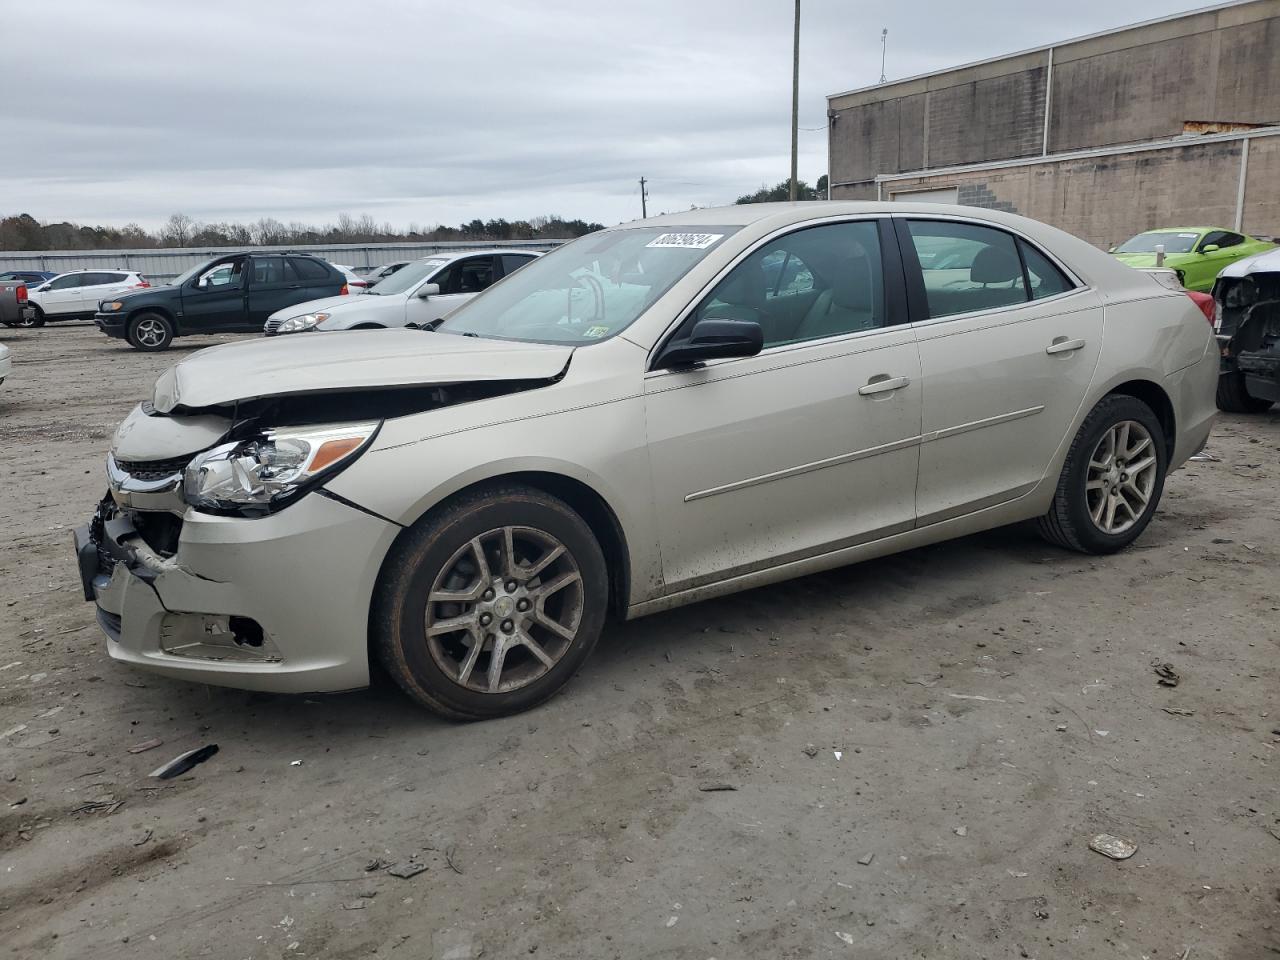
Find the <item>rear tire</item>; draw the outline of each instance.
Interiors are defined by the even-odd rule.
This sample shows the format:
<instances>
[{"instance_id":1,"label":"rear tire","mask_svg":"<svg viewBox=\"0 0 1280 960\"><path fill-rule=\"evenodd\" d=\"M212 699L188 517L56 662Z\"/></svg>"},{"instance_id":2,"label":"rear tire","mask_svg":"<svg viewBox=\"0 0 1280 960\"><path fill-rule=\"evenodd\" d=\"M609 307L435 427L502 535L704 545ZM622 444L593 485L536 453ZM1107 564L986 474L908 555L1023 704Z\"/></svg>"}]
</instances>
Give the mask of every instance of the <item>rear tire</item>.
<instances>
[{"instance_id":1,"label":"rear tire","mask_svg":"<svg viewBox=\"0 0 1280 960\"><path fill-rule=\"evenodd\" d=\"M1255 397L1248 393L1244 375L1239 369L1220 374L1216 392L1216 405L1221 411L1236 413L1259 413L1268 410L1272 405L1271 401Z\"/></svg>"},{"instance_id":2,"label":"rear tire","mask_svg":"<svg viewBox=\"0 0 1280 960\"><path fill-rule=\"evenodd\" d=\"M172 343L174 332L172 323L163 314L148 312L137 315L128 323L128 342L136 349L146 352L156 352L166 350Z\"/></svg>"},{"instance_id":3,"label":"rear tire","mask_svg":"<svg viewBox=\"0 0 1280 960\"><path fill-rule=\"evenodd\" d=\"M404 692L429 710L453 720L487 719L529 710L557 693L582 666L597 642L608 609L608 573L603 553L588 524L564 502L537 489L518 485L502 485L469 493L434 511L405 533L388 556L375 591L371 628L373 653Z\"/></svg>"},{"instance_id":4,"label":"rear tire","mask_svg":"<svg viewBox=\"0 0 1280 960\"><path fill-rule=\"evenodd\" d=\"M23 317L12 326L28 329L43 327L46 321L43 311L37 306L35 306L32 313Z\"/></svg>"},{"instance_id":5,"label":"rear tire","mask_svg":"<svg viewBox=\"0 0 1280 960\"><path fill-rule=\"evenodd\" d=\"M1167 467L1167 450L1165 432L1154 412L1143 402L1128 395L1111 395L1103 398L1084 420L1068 452L1051 507L1037 522L1040 535L1055 545L1083 553L1104 554L1115 552L1133 543L1149 523L1161 498Z\"/></svg>"}]
</instances>

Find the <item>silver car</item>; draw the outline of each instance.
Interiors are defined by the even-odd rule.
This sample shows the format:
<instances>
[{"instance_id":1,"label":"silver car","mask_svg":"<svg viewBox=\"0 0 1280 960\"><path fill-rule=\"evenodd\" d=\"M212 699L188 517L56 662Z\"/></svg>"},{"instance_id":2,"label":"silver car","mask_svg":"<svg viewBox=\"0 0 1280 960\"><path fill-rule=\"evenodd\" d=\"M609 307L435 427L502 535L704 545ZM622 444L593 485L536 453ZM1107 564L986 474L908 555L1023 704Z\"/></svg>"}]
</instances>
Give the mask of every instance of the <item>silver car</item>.
<instances>
[{"instance_id":1,"label":"silver car","mask_svg":"<svg viewBox=\"0 0 1280 960\"><path fill-rule=\"evenodd\" d=\"M1159 502L1166 475L1203 446L1213 423L1218 360L1211 326L1190 299L1059 230L1006 213L929 204L811 202L697 210L595 232L540 258L430 329L300 337L217 346L181 360L117 430L106 465L110 491L76 539L82 581L117 660L175 678L273 691L341 690L366 685L374 657L418 703L451 718L489 718L529 708L556 693L586 660L609 617L629 618L1030 518L1053 543L1090 554L1121 550L1143 532Z\"/></svg>"}]
</instances>

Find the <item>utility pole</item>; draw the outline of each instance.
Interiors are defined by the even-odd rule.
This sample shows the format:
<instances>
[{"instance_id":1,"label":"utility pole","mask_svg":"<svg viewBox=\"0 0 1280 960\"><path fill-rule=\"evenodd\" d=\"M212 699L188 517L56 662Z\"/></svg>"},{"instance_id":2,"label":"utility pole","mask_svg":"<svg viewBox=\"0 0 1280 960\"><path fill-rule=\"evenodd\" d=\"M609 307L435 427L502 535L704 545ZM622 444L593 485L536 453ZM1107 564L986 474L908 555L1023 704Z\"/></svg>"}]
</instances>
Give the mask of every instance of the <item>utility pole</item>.
<instances>
[{"instance_id":1,"label":"utility pole","mask_svg":"<svg viewBox=\"0 0 1280 960\"><path fill-rule=\"evenodd\" d=\"M882 68L880 77L878 83L883 84L887 82L887 76L885 70L885 65L887 45L887 36L888 32L887 28L882 28L881 41L882 39Z\"/></svg>"},{"instance_id":2,"label":"utility pole","mask_svg":"<svg viewBox=\"0 0 1280 960\"><path fill-rule=\"evenodd\" d=\"M647 198L646 184L647 182L646 178L641 177L639 181L641 193L642 213L642 219L647 218L647 206L646 202Z\"/></svg>"},{"instance_id":3,"label":"utility pole","mask_svg":"<svg viewBox=\"0 0 1280 960\"><path fill-rule=\"evenodd\" d=\"M791 160L789 190L789 200L794 203L797 199L798 179L798 102L800 31L800 0L795 0L793 51L793 78L791 132Z\"/></svg>"}]
</instances>

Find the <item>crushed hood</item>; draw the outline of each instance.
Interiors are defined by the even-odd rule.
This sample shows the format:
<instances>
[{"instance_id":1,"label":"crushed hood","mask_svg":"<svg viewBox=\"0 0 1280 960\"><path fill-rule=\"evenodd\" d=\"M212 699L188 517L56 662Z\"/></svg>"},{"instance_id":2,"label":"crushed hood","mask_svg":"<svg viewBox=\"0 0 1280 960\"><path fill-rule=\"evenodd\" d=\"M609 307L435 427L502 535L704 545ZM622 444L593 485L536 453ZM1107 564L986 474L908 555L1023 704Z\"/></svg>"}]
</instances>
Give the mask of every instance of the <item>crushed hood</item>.
<instances>
[{"instance_id":1,"label":"crushed hood","mask_svg":"<svg viewBox=\"0 0 1280 960\"><path fill-rule=\"evenodd\" d=\"M1226 277L1241 277L1258 272L1280 272L1280 247L1245 258L1229 265L1220 272L1219 276Z\"/></svg>"},{"instance_id":2,"label":"crushed hood","mask_svg":"<svg viewBox=\"0 0 1280 960\"><path fill-rule=\"evenodd\" d=\"M265 397L417 385L442 385L471 382L550 379L563 372L573 351L573 347L512 342L404 329L300 334L217 346L201 350L168 369L156 382L152 405L157 412L191 411Z\"/></svg>"}]
</instances>

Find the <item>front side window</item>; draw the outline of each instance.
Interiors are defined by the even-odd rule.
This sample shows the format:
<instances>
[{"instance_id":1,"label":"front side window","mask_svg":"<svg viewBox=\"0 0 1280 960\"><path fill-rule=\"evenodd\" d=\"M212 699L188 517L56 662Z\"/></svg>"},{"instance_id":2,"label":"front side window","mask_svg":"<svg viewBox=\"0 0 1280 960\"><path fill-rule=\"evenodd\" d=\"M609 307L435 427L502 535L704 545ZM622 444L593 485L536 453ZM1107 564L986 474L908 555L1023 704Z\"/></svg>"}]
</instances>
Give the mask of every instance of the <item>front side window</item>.
<instances>
[{"instance_id":1,"label":"front side window","mask_svg":"<svg viewBox=\"0 0 1280 960\"><path fill-rule=\"evenodd\" d=\"M1025 287L1021 261L1012 235L990 227L958 222L909 220L908 226L921 268L930 319L996 308L1029 300Z\"/></svg>"},{"instance_id":2,"label":"front side window","mask_svg":"<svg viewBox=\"0 0 1280 960\"><path fill-rule=\"evenodd\" d=\"M440 332L533 342L588 345L615 335L630 326L646 309L739 227L733 226L648 226L619 228L586 235L530 262L503 282L465 304L435 328ZM412 265L382 283L392 283Z\"/></svg>"},{"instance_id":3,"label":"front side window","mask_svg":"<svg viewBox=\"0 0 1280 960\"><path fill-rule=\"evenodd\" d=\"M771 241L756 250L714 287L677 332L676 339L688 335L696 321L713 318L747 320L761 324L765 348L885 327L887 319L877 221L858 221L805 228Z\"/></svg>"},{"instance_id":4,"label":"front side window","mask_svg":"<svg viewBox=\"0 0 1280 960\"><path fill-rule=\"evenodd\" d=\"M49 283L48 290L63 290L78 287L82 285L83 274L68 274L56 278Z\"/></svg>"},{"instance_id":5,"label":"front side window","mask_svg":"<svg viewBox=\"0 0 1280 960\"><path fill-rule=\"evenodd\" d=\"M240 286L245 260L220 263L205 270L200 276L197 285L202 288L210 290L224 289Z\"/></svg>"},{"instance_id":6,"label":"front side window","mask_svg":"<svg viewBox=\"0 0 1280 960\"><path fill-rule=\"evenodd\" d=\"M435 281L440 285L442 294L454 294L477 293L491 285L493 281L493 262L490 256L463 259L456 262Z\"/></svg>"}]
</instances>

